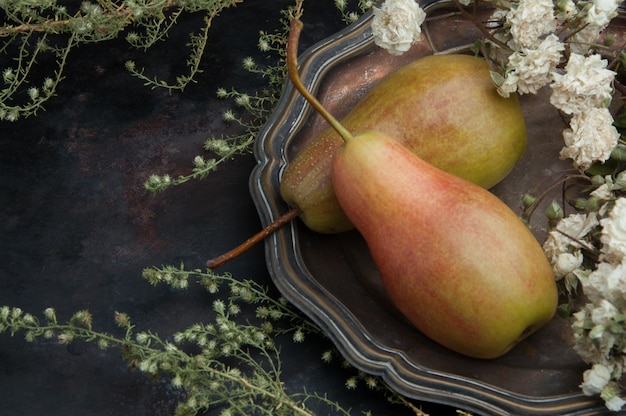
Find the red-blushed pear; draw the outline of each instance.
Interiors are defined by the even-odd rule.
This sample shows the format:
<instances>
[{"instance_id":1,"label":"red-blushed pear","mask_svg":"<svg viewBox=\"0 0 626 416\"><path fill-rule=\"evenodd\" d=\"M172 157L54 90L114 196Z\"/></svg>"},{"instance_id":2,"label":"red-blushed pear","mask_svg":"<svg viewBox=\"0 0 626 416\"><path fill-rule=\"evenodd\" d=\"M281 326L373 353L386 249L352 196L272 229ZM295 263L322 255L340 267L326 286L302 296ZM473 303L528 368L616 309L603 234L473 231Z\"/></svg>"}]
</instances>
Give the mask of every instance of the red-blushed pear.
<instances>
[{"instance_id":1,"label":"red-blushed pear","mask_svg":"<svg viewBox=\"0 0 626 416\"><path fill-rule=\"evenodd\" d=\"M333 155L331 169L332 182L338 200L348 217L362 235L379 270L383 284L395 305L424 334L444 346L465 355L487 359L503 355L520 341L547 323L556 311L558 294L551 266L534 235L509 207L484 188L439 169L421 159L396 140L383 132L369 131L354 136L326 110L305 88L297 74L297 64L293 52L288 62L289 73L296 88L345 140ZM301 22L294 20L291 25L290 48L294 48L302 26Z\"/></svg>"},{"instance_id":2,"label":"red-blushed pear","mask_svg":"<svg viewBox=\"0 0 626 416\"><path fill-rule=\"evenodd\" d=\"M511 209L489 191L434 167L413 154L395 140L378 132L369 132L351 138L335 152L332 167L332 179L338 199L347 215L364 238L381 275L382 282L394 304L421 332L438 343L462 354L478 358L494 358L504 354L520 341L547 323L555 313L558 295L552 269L535 237Z\"/></svg>"},{"instance_id":3,"label":"red-blushed pear","mask_svg":"<svg viewBox=\"0 0 626 416\"><path fill-rule=\"evenodd\" d=\"M484 59L461 54L424 56L396 70L381 81L341 120L341 124L353 134L370 130L380 131L393 137L425 160L441 169L488 188L496 184L510 172L525 149L527 136L524 118L517 96L504 98L498 94L491 77L488 65ZM281 197L291 206L299 207L301 213L300 218L310 229L325 233L339 232L354 228L336 199L330 176L330 166L333 152L344 142L334 128L329 128L311 141L286 167L280 183Z\"/></svg>"}]
</instances>

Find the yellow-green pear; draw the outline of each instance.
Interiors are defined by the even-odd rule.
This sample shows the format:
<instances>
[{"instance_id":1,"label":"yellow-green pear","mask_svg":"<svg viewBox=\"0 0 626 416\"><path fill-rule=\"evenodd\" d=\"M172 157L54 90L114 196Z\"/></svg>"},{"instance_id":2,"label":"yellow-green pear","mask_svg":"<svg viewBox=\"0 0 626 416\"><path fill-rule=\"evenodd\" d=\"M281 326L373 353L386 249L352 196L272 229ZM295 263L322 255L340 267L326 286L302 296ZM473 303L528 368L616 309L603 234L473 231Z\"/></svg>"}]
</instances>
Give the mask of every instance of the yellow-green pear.
<instances>
[{"instance_id":1,"label":"yellow-green pear","mask_svg":"<svg viewBox=\"0 0 626 416\"><path fill-rule=\"evenodd\" d=\"M340 123L352 134L372 130L383 132L402 143L412 151L434 166L488 188L492 187L509 173L525 150L527 134L521 107L517 97L504 98L499 95L493 83L487 63L481 58L459 54L425 56L400 68L386 77L358 102ZM291 206L299 207L300 217L308 227L318 232L333 233L354 228L336 199L330 177L330 166L333 153L343 141L335 129L329 128L311 141L286 167L280 183L281 197Z\"/></svg>"},{"instance_id":2,"label":"yellow-green pear","mask_svg":"<svg viewBox=\"0 0 626 416\"><path fill-rule=\"evenodd\" d=\"M507 205L485 189L434 167L412 153L395 140L379 132L367 132L348 140L335 153L332 165L332 181L339 201L345 212L365 240L381 275L382 282L394 304L422 333L444 346L465 355L478 358L493 358L503 355L520 341L547 323L554 315L557 305L557 289L551 267L540 245L528 228Z\"/></svg>"}]
</instances>

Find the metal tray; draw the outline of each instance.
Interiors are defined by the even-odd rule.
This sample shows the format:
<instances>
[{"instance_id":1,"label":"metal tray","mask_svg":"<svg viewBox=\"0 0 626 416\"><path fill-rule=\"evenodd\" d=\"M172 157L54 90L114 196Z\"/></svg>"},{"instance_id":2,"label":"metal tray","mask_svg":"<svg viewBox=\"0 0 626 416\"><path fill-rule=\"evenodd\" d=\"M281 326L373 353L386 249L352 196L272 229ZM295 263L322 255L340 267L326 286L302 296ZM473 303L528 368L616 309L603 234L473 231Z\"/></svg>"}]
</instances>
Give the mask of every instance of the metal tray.
<instances>
[{"instance_id":1,"label":"metal tray","mask_svg":"<svg viewBox=\"0 0 626 416\"><path fill-rule=\"evenodd\" d=\"M583 395L579 388L586 365L575 352L568 322L557 316L545 327L502 357L492 360L471 359L447 350L422 335L402 318L387 299L378 279L378 272L360 235L355 231L334 235L323 235L312 232L297 220L266 239L266 262L273 280L282 294L321 327L329 336L348 361L365 372L383 377L388 384L402 394L417 399L450 405L481 414L508 415L586 415L609 414L602 401ZM402 65L424 55L463 51L480 35L474 25L453 12L449 2L422 3L430 17L424 29L424 39L403 56L392 56L374 45L370 31L371 13L344 30L312 47L299 58L304 83L336 117L346 114L354 103L387 74ZM259 136L255 148L258 164L250 177L250 190L263 224L268 224L288 209L277 191L282 169L294 155L327 125L287 82L275 112ZM559 160L558 155L562 145L563 122L544 94L521 97L529 133L528 149L512 173L491 191L520 213L522 194L555 173L572 167L570 162ZM545 237L545 226L539 218L533 226L540 241ZM622 38L623 20L614 20L617 36Z\"/></svg>"}]
</instances>

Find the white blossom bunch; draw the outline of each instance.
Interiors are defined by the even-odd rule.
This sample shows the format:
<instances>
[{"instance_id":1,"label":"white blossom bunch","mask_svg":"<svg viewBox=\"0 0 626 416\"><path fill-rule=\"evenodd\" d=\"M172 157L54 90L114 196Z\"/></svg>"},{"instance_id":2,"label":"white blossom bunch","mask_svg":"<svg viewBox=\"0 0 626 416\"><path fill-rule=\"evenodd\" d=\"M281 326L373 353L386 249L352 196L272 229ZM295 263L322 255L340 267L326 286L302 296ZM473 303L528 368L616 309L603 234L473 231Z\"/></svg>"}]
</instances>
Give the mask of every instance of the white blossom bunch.
<instances>
[{"instance_id":1,"label":"white blossom bunch","mask_svg":"<svg viewBox=\"0 0 626 416\"><path fill-rule=\"evenodd\" d=\"M498 68L493 74L500 94L506 97L513 93L534 94L546 86L552 89L551 104L571 118L570 126L563 131L564 147L559 155L564 159L572 159L575 167L584 170L596 162L605 162L618 142L619 134L613 125L613 119L607 107L611 100L615 73L606 67L608 62L596 52L602 32L617 13L620 0L567 0L555 2L551 0L487 0L482 3L498 4L486 27L491 31L491 37L484 39L493 68ZM375 43L395 55L405 53L414 42L420 41L421 27L426 15L415 0L386 0L380 8L374 8L372 27ZM468 5L470 0L456 0L459 7Z\"/></svg>"},{"instance_id":2,"label":"white blossom bunch","mask_svg":"<svg viewBox=\"0 0 626 416\"><path fill-rule=\"evenodd\" d=\"M626 360L626 196L621 196L614 199L624 185L614 185L614 190L609 201L605 202L598 212L572 214L564 218L553 228L544 244L544 249L552 264L557 279L571 278L580 283L587 299L585 306L580 310L574 313L572 325L576 349L580 357L593 366L583 374L583 382L580 387L586 395L600 395L604 400L608 409L619 412L626 404L625 395L621 390L619 382L623 374ZM594 232L599 230L601 244L599 253L594 253L597 261L584 263L583 251L591 252L596 250L592 242Z\"/></svg>"},{"instance_id":3,"label":"white blossom bunch","mask_svg":"<svg viewBox=\"0 0 626 416\"><path fill-rule=\"evenodd\" d=\"M394 55L400 55L409 50L411 46L414 42L418 41L421 33L421 26L425 19L426 15L415 0L389 0L382 4L382 8L373 8L374 17L371 23L375 44L387 50Z\"/></svg>"},{"instance_id":4,"label":"white blossom bunch","mask_svg":"<svg viewBox=\"0 0 626 416\"><path fill-rule=\"evenodd\" d=\"M594 165L605 163L617 148L621 137L609 108L613 96L616 73L610 69L608 59L601 54L608 50L603 43L603 33L617 13L621 0L473 0L482 4L494 5L493 12L487 22L477 20L475 24L482 24L485 35L480 41L482 55L489 61L495 85L500 95L507 97L512 94L535 94L546 87L550 90L550 104L560 111L567 124L562 133L564 145L558 156L562 159L571 159L574 166L581 174L591 176L587 170ZM586 304L571 316L576 351L590 367L582 376L581 390L587 395L600 395L609 410L619 411L626 407L626 394L620 384L626 365L626 171L591 178L593 185L586 190L595 204L593 209L585 208L563 218L550 230L543 248L552 265L556 279L570 294L581 288L587 300ZM419 27L426 19L416 0L385 0L379 10L375 7L372 28L376 44L395 55L403 53L422 37ZM472 0L452 0L463 12Z\"/></svg>"}]
</instances>

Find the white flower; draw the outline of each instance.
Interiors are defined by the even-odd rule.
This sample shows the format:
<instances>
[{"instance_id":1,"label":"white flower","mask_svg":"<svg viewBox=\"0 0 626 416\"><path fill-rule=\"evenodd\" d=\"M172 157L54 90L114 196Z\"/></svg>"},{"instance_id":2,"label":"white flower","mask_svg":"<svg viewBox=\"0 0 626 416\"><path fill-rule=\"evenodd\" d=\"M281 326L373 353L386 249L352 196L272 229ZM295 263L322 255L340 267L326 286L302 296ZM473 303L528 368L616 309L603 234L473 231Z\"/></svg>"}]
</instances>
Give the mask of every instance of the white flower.
<instances>
[{"instance_id":1,"label":"white flower","mask_svg":"<svg viewBox=\"0 0 626 416\"><path fill-rule=\"evenodd\" d=\"M552 231L551 230L543 246L544 251L553 264L557 263L559 255L569 252L573 252L582 247L577 240L581 240L599 223L595 214L572 214L560 220Z\"/></svg>"},{"instance_id":2,"label":"white flower","mask_svg":"<svg viewBox=\"0 0 626 416\"><path fill-rule=\"evenodd\" d=\"M593 45L596 44L601 32L605 27L592 24L587 24L575 32L568 40L569 47L571 52L576 54L583 55L587 54Z\"/></svg>"},{"instance_id":3,"label":"white flower","mask_svg":"<svg viewBox=\"0 0 626 416\"><path fill-rule=\"evenodd\" d=\"M602 162L606 161L617 144L620 137L619 133L613 125L613 118L607 108L599 108L591 107L583 112L575 113L570 122L570 128L564 130L563 135L565 146L560 153L561 159L572 158L575 166L584 170L590 167L592 163L598 161Z\"/></svg>"},{"instance_id":4,"label":"white flower","mask_svg":"<svg viewBox=\"0 0 626 416\"><path fill-rule=\"evenodd\" d=\"M608 200L612 198L612 188L610 187L608 182L603 184L590 193L590 195L601 200L607 201Z\"/></svg>"},{"instance_id":5,"label":"white flower","mask_svg":"<svg viewBox=\"0 0 626 416\"><path fill-rule=\"evenodd\" d=\"M556 30L556 22L554 14L554 6L552 0L520 0L517 8L512 8L507 15L507 21L511 25L510 32L516 43L522 47L534 47L541 37Z\"/></svg>"},{"instance_id":6,"label":"white flower","mask_svg":"<svg viewBox=\"0 0 626 416\"><path fill-rule=\"evenodd\" d=\"M557 2L557 6L560 12L557 17L565 20L569 20L577 16L578 12L578 9L575 2L572 0L563 0Z\"/></svg>"},{"instance_id":7,"label":"white flower","mask_svg":"<svg viewBox=\"0 0 626 416\"><path fill-rule=\"evenodd\" d=\"M617 263L623 262L626 257L626 198L620 198L616 200L615 205L610 212L608 217L601 220L602 229L601 240L603 244L603 259Z\"/></svg>"},{"instance_id":8,"label":"white flower","mask_svg":"<svg viewBox=\"0 0 626 416\"><path fill-rule=\"evenodd\" d=\"M612 83L616 72L606 69L607 61L601 59L600 55L594 54L586 57L580 54L572 53L565 68L565 74L559 74L553 71L554 82L552 86L552 93L550 99L551 104L567 114L579 113L593 107L603 107L605 102L612 98Z\"/></svg>"},{"instance_id":9,"label":"white flower","mask_svg":"<svg viewBox=\"0 0 626 416\"><path fill-rule=\"evenodd\" d=\"M387 50L394 55L400 55L405 52L411 47L412 43L419 39L421 32L420 26L425 19L426 14L419 6L415 0L386 0L381 8L373 8L374 15L371 26L374 37L375 44Z\"/></svg>"},{"instance_id":10,"label":"white flower","mask_svg":"<svg viewBox=\"0 0 626 416\"><path fill-rule=\"evenodd\" d=\"M567 253L562 253L556 257L556 261L553 268L554 268L555 277L558 279L578 269L582 264L583 260L583 256L581 250L578 250L573 253L565 252Z\"/></svg>"},{"instance_id":11,"label":"white flower","mask_svg":"<svg viewBox=\"0 0 626 416\"><path fill-rule=\"evenodd\" d=\"M620 308L626 307L626 263L614 264L604 262L600 262L594 271L590 273L587 279L582 279L581 281L585 295L593 302L599 303L606 300Z\"/></svg>"},{"instance_id":12,"label":"white flower","mask_svg":"<svg viewBox=\"0 0 626 416\"><path fill-rule=\"evenodd\" d=\"M593 0L591 6L587 12L587 15L584 21L590 24L599 26L603 28L607 26L612 18L617 15L616 11L622 0Z\"/></svg>"},{"instance_id":13,"label":"white flower","mask_svg":"<svg viewBox=\"0 0 626 416\"><path fill-rule=\"evenodd\" d=\"M502 96L507 97L511 93L517 91L523 94L529 93L534 94L542 87L548 84L552 79L551 71L554 71L561 58L561 54L565 48L556 35L552 34L544 39L537 48L523 48L519 51L509 55L508 66L514 69L506 74L504 83L500 87L498 91Z\"/></svg>"},{"instance_id":14,"label":"white flower","mask_svg":"<svg viewBox=\"0 0 626 416\"><path fill-rule=\"evenodd\" d=\"M609 382L611 378L611 369L604 365L600 364L594 364L591 369L585 371L583 375L583 382L580 386L584 394L588 396L599 394L602 390Z\"/></svg>"},{"instance_id":15,"label":"white flower","mask_svg":"<svg viewBox=\"0 0 626 416\"><path fill-rule=\"evenodd\" d=\"M514 71L508 72L503 82L498 86L497 91L502 97L506 98L510 97L510 94L517 92L518 86L519 76L514 69Z\"/></svg>"},{"instance_id":16,"label":"white flower","mask_svg":"<svg viewBox=\"0 0 626 416\"><path fill-rule=\"evenodd\" d=\"M591 317L593 324L601 326L606 327L615 316L619 314L619 311L612 303L605 299L602 299L597 307L593 308L591 312ZM599 336L596 337L599 338Z\"/></svg>"},{"instance_id":17,"label":"white flower","mask_svg":"<svg viewBox=\"0 0 626 416\"><path fill-rule=\"evenodd\" d=\"M574 337L575 341L574 348L583 361L588 363L603 364L610 364L607 359L608 352L613 344L612 340L607 338L605 331L603 335L605 335L602 339L591 339L587 334L587 325L589 324L590 310L594 306L591 304L586 304L583 309L573 314L574 319L571 326L574 332Z\"/></svg>"}]
</instances>

